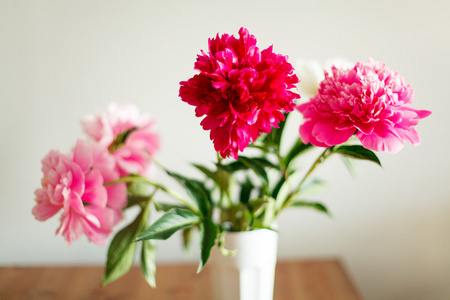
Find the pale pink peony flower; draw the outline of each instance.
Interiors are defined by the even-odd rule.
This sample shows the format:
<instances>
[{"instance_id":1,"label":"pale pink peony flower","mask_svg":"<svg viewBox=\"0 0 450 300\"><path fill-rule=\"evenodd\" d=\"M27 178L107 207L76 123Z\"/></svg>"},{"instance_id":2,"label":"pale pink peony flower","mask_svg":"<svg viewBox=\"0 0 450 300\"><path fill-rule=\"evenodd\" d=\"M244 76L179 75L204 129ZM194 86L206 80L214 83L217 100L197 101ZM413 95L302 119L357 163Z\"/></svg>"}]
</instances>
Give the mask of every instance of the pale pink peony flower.
<instances>
[{"instance_id":1,"label":"pale pink peony flower","mask_svg":"<svg viewBox=\"0 0 450 300\"><path fill-rule=\"evenodd\" d=\"M299 86L299 91L303 98L309 99L316 95L318 91L319 87L321 81L325 79L325 72L331 72L331 68L334 66L338 68L352 68L354 64L342 58L334 58L328 59L322 62L315 60L310 60L298 59L296 62L296 70L300 80Z\"/></svg>"},{"instance_id":2,"label":"pale pink peony flower","mask_svg":"<svg viewBox=\"0 0 450 300\"><path fill-rule=\"evenodd\" d=\"M321 83L317 95L308 102L297 107L304 117L305 121L300 127L300 136L303 142L322 147L328 147L346 142L354 133L365 148L377 151L384 151L392 153L396 153L402 148L405 141L415 145L419 145L419 137L414 127L418 124L418 120L431 115L430 111L413 109L405 106L413 101L413 90L398 73L390 70L382 63L370 60L366 63L358 62L352 69L340 69L333 67L331 73L326 73L325 78Z\"/></svg>"},{"instance_id":3,"label":"pale pink peony flower","mask_svg":"<svg viewBox=\"0 0 450 300\"><path fill-rule=\"evenodd\" d=\"M121 175L127 175L131 173L134 174L147 175L154 156L159 151L159 135L154 131L155 123L152 122L144 127L132 131L127 137L124 143L120 145L115 149L110 149L116 159Z\"/></svg>"},{"instance_id":4,"label":"pale pink peony flower","mask_svg":"<svg viewBox=\"0 0 450 300\"><path fill-rule=\"evenodd\" d=\"M153 157L160 148L159 136L155 131L155 123L148 114L141 115L135 105L128 105L120 106L114 103L108 107L107 111L94 115L89 115L82 119L82 125L85 132L101 144L109 149L116 159L119 170L121 175L127 175L131 173L145 175L148 171Z\"/></svg>"},{"instance_id":5,"label":"pale pink peony flower","mask_svg":"<svg viewBox=\"0 0 450 300\"><path fill-rule=\"evenodd\" d=\"M41 182L42 187L35 191L37 205L33 209L33 214L37 220L44 221L62 210L61 219L61 224L56 233L61 233L69 244L78 239L83 233L93 242L100 245L104 243L107 237L113 230L113 226L122 219L122 210L126 205L126 185L122 183L106 187L102 184L108 181L119 179L119 174L115 167L115 160L103 147L93 142L79 140L76 145L71 155L64 155L57 151L51 151L42 161L42 170L44 175Z\"/></svg>"},{"instance_id":6,"label":"pale pink peony flower","mask_svg":"<svg viewBox=\"0 0 450 300\"><path fill-rule=\"evenodd\" d=\"M134 105L120 105L116 103L111 103L106 110L95 115L93 114L86 115L81 122L85 132L101 144L107 146L111 145L119 134L123 133L132 129L142 127L150 122L150 117L148 114L140 115L138 108Z\"/></svg>"},{"instance_id":7,"label":"pale pink peony flower","mask_svg":"<svg viewBox=\"0 0 450 300\"><path fill-rule=\"evenodd\" d=\"M256 46L256 38L247 31L244 27L239 30L239 38L225 34L209 40L209 52L198 55L194 68L201 72L187 81L182 81L179 93L181 99L191 105L196 106L195 112L197 117L205 116L201 123L204 130L210 130L210 137L214 144L215 149L223 158L232 155L236 159L239 151L243 151L251 141L255 141L262 132L270 133L272 126L278 127L278 123L285 119L283 112L290 112L295 108L294 99L301 98L298 94L292 91L298 81L291 64L287 62L287 57L272 52L272 46L262 51Z\"/></svg>"}]
</instances>

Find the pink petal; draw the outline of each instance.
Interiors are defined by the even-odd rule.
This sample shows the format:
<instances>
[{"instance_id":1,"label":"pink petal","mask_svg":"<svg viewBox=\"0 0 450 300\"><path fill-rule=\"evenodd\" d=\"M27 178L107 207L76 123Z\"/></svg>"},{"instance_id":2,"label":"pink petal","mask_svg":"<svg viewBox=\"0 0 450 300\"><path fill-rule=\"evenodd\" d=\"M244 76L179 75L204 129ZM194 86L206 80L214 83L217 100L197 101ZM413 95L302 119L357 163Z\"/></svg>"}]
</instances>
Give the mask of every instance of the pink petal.
<instances>
[{"instance_id":1,"label":"pink petal","mask_svg":"<svg viewBox=\"0 0 450 300\"><path fill-rule=\"evenodd\" d=\"M385 133L384 136L380 136L373 132L371 135L365 135L358 132L357 136L365 148L376 151L385 151L389 153L394 154L401 150L403 147L403 142L399 138L399 137L391 133Z\"/></svg>"},{"instance_id":2,"label":"pink petal","mask_svg":"<svg viewBox=\"0 0 450 300\"><path fill-rule=\"evenodd\" d=\"M89 145L88 147L87 141L79 140L78 140L74 149L73 158L73 162L80 166L81 170L83 170L83 172L87 172L90 168L92 166L93 162L92 152L89 149Z\"/></svg>"},{"instance_id":3,"label":"pink petal","mask_svg":"<svg viewBox=\"0 0 450 300\"><path fill-rule=\"evenodd\" d=\"M106 187L106 188L108 195L108 201L107 203L108 207L116 208L118 209L122 209L126 206L127 202L127 188L125 183L117 183L119 184L110 185Z\"/></svg>"},{"instance_id":4,"label":"pink petal","mask_svg":"<svg viewBox=\"0 0 450 300\"><path fill-rule=\"evenodd\" d=\"M335 126L332 124L321 121L319 121L314 124L314 126L312 130L312 134L316 140L320 142L329 146L336 145L346 142L354 133L356 131L353 129L341 130L337 130Z\"/></svg>"},{"instance_id":5,"label":"pink petal","mask_svg":"<svg viewBox=\"0 0 450 300\"><path fill-rule=\"evenodd\" d=\"M53 216L63 207L61 206L55 205L48 203L39 203L34 206L32 210L32 213L36 219L40 221L44 221Z\"/></svg>"}]
</instances>

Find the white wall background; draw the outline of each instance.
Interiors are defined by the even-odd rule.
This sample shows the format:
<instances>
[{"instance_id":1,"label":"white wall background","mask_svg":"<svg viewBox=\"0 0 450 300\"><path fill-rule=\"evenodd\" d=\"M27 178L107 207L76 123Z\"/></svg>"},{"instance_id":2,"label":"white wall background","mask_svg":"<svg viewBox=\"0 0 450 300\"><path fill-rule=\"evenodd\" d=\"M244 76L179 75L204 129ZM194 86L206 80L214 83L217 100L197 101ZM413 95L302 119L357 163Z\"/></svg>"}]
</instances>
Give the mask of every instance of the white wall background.
<instances>
[{"instance_id":1,"label":"white wall background","mask_svg":"<svg viewBox=\"0 0 450 300\"><path fill-rule=\"evenodd\" d=\"M78 121L83 115L103 109L111 102L134 103L143 111L148 111L159 120L159 129L163 139L163 150L158 159L168 167L185 173L193 170L188 162L199 162L216 157L207 133L202 131L191 107L178 98L179 81L188 79L194 74L193 65L197 54L207 47L207 40L218 32L236 34L242 25L257 37L261 49L273 44L276 52L289 55L292 62L299 58L323 60L339 56L354 61L372 58L386 62L391 69L398 70L416 90L414 108L433 110L433 115L417 126L423 142L418 148L408 145L398 155L379 154L385 168L362 162L358 164L358 178L352 178L339 160L332 160L317 173L330 182L331 189L319 195L334 215L332 219L308 210L287 211L280 218L279 258L340 257L366 299L448 299L450 294L450 160L448 156L450 123L448 116L450 88L448 77L450 66L450 8L447 0L429 1L350 1L209 1L15 1L1 0L0 8L0 264L55 264L104 263L107 249L87 242L85 238L68 247L61 236L53 236L58 224L57 218L43 223L37 222L30 213L35 200L33 193L41 182L40 161L51 148L67 152L82 134ZM159 245L158 262L196 261L198 252L194 246L191 254L182 253L178 236Z\"/></svg>"}]
</instances>

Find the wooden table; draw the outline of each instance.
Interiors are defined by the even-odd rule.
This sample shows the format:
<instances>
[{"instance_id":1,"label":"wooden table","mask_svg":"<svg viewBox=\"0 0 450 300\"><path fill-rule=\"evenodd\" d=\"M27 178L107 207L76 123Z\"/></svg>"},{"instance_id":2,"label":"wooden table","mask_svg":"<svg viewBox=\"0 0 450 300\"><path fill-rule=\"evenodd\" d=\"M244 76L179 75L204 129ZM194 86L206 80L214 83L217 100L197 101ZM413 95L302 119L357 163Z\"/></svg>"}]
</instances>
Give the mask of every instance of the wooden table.
<instances>
[{"instance_id":1,"label":"wooden table","mask_svg":"<svg viewBox=\"0 0 450 300\"><path fill-rule=\"evenodd\" d=\"M132 268L130 272L120 279L104 287L99 287L104 271L103 266L37 267L16 267L12 266L0 267L0 299L10 300L17 299L113 299L117 300L121 299L190 300L208 300L212 298L210 275L208 264L200 274L196 274L197 265L189 264L166 265L158 265L156 279L157 289L150 288L145 281L138 266ZM274 293L274 300L284 300L299 299L306 300L319 299L323 300L334 299L342 299L349 300L362 298L348 276L339 260L303 260L299 261L279 261L277 265Z\"/></svg>"}]
</instances>

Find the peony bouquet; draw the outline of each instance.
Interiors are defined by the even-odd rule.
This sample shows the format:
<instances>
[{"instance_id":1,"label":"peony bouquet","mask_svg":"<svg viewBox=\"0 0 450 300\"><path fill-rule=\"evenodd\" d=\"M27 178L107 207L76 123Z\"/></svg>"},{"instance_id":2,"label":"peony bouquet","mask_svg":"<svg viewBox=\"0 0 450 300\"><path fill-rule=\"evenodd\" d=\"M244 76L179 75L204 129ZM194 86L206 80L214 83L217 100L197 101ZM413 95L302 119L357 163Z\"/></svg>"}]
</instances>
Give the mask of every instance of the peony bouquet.
<instances>
[{"instance_id":1,"label":"peony bouquet","mask_svg":"<svg viewBox=\"0 0 450 300\"><path fill-rule=\"evenodd\" d=\"M148 115L140 115L134 106L111 105L106 112L84 117L82 124L88 139L79 141L68 155L53 150L42 160L42 186L36 190L36 204L32 211L36 219L43 221L60 212L61 224L57 230L69 244L84 234L95 244L104 244L122 218L124 209L138 207L139 211L134 220L115 234L110 243L103 285L113 281L125 274L133 265L137 252L140 251L142 271L149 284L155 287L155 240L165 240L178 231L182 232L185 247L189 245L191 234L197 231L200 235L200 271L207 261L214 245L222 246L222 234L228 231L248 231L263 228L271 228L280 212L289 207L309 207L328 214L326 207L322 203L306 201L303 196L306 191L320 182L311 178L313 171L331 156L341 155L345 160L360 159L381 164L374 151L399 152L405 141L416 146L420 143L415 127L419 120L430 115L430 111L413 109L408 106L413 100L413 90L398 73L390 70L382 63L371 60L344 67L333 66L330 71L322 71L323 77L318 85L313 88L310 100L301 102L297 87L299 80L287 57L273 52L273 46L263 50L258 49L256 38L244 28L240 28L239 37L223 34L209 40L207 52L201 51L194 66L199 73L180 83L179 93L181 100L195 107L195 115L202 118L201 127L210 132L210 138L217 153L217 162L193 164L199 175L195 177L185 176L166 168L154 160L159 148L159 137L155 130L155 122ZM154 165L166 173L183 189L181 193L152 179ZM292 114L301 114L303 119L297 136L286 136L286 120ZM318 149L317 158L312 160L309 168L301 171L296 161L314 149ZM154 196L164 192L176 201L162 202ZM157 220L150 220L150 213L155 210L163 212Z\"/></svg>"}]
</instances>

